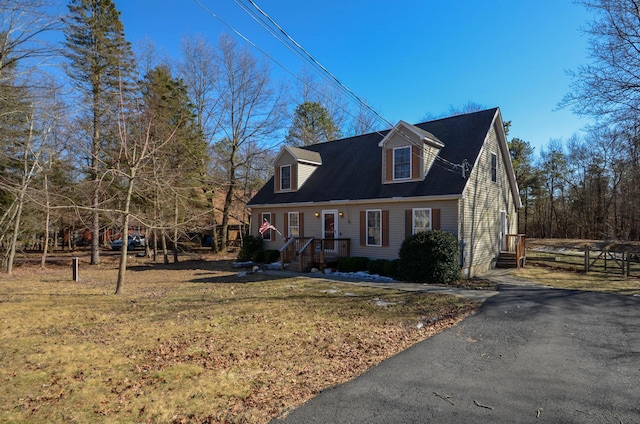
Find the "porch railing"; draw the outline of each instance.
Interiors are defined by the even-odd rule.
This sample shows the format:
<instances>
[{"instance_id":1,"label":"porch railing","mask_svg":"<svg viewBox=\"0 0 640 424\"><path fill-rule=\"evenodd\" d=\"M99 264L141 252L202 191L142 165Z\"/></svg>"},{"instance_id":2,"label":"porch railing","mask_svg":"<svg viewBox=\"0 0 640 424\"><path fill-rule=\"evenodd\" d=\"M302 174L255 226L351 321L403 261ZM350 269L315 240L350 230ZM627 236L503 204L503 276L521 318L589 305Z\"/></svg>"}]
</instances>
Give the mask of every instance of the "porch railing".
<instances>
[{"instance_id":1,"label":"porch railing","mask_svg":"<svg viewBox=\"0 0 640 424\"><path fill-rule=\"evenodd\" d=\"M505 234L505 251L515 255L515 259L517 268L525 267L526 255L526 235L522 234Z\"/></svg>"},{"instance_id":2,"label":"porch railing","mask_svg":"<svg viewBox=\"0 0 640 424\"><path fill-rule=\"evenodd\" d=\"M280 250L280 260L282 269L288 264L299 271L304 271L314 266L323 267L328 263L337 261L350 256L350 239L345 238L327 239L321 239L310 237L295 237L288 240Z\"/></svg>"}]
</instances>

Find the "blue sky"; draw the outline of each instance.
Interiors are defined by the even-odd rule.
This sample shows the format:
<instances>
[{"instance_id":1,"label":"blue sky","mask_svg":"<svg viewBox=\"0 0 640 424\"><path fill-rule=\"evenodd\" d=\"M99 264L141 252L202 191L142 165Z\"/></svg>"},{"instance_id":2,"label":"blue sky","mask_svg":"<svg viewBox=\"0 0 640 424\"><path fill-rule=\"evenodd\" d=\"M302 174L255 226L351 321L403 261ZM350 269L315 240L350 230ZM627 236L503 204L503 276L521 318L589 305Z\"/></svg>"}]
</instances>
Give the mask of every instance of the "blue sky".
<instances>
[{"instance_id":1,"label":"blue sky","mask_svg":"<svg viewBox=\"0 0 640 424\"><path fill-rule=\"evenodd\" d=\"M459 108L471 102L488 107L500 106L504 120L512 121L510 136L530 142L537 152L552 139L566 140L589 123L566 110L557 110L558 103L569 90L570 79L565 72L587 63L587 40L581 31L590 17L587 10L570 0L367 0L325 0L321 2L282 0L254 0L257 4L342 82L392 123L402 120L414 123L423 121L426 115L443 115L450 107ZM146 37L167 55L178 59L181 39L197 32L216 44L221 32L232 32L207 12L194 0L115 0L125 27L126 37L135 45ZM304 66L299 58L283 47L247 15L231 0L199 0L209 9L291 70L297 72ZM286 74L278 65L271 63L276 72ZM263 55L254 49L255 56Z\"/></svg>"}]
</instances>

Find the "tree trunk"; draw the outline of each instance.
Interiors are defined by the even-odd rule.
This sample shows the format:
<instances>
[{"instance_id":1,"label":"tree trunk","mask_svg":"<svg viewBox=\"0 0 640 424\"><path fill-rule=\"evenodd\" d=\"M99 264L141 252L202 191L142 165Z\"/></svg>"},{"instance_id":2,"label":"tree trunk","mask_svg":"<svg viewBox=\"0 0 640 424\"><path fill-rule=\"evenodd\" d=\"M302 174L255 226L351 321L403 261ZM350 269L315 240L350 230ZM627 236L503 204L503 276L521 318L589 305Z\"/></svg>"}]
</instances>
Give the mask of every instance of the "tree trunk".
<instances>
[{"instance_id":1,"label":"tree trunk","mask_svg":"<svg viewBox=\"0 0 640 424\"><path fill-rule=\"evenodd\" d=\"M173 251L174 263L179 263L178 252L178 223L179 219L178 202L178 196L176 191L174 198L174 218L173 241Z\"/></svg>"},{"instance_id":2,"label":"tree trunk","mask_svg":"<svg viewBox=\"0 0 640 424\"><path fill-rule=\"evenodd\" d=\"M16 212L14 220L13 232L12 237L10 243L7 262L6 267L6 274L12 274L12 270L15 257L17 241L20 227L20 223L22 210L24 199L24 193L22 190L19 195L18 203Z\"/></svg>"},{"instance_id":3,"label":"tree trunk","mask_svg":"<svg viewBox=\"0 0 640 424\"><path fill-rule=\"evenodd\" d=\"M48 188L48 177L46 173L44 175L44 187L46 203L45 221L44 230L44 248L42 254L40 268L44 269L46 264L47 251L48 247L49 239L50 212L50 202Z\"/></svg>"},{"instance_id":4,"label":"tree trunk","mask_svg":"<svg viewBox=\"0 0 640 424\"><path fill-rule=\"evenodd\" d=\"M116 289L115 294L122 294L126 275L126 273L128 246L128 233L129 217L131 200L133 192L135 176L135 170L132 170L128 180L127 192L125 200L122 239L123 240L122 244Z\"/></svg>"},{"instance_id":5,"label":"tree trunk","mask_svg":"<svg viewBox=\"0 0 640 424\"><path fill-rule=\"evenodd\" d=\"M168 249L167 245L166 238L165 230L162 230L162 234L161 238L163 254L164 264L169 264L168 253Z\"/></svg>"},{"instance_id":6,"label":"tree trunk","mask_svg":"<svg viewBox=\"0 0 640 424\"><path fill-rule=\"evenodd\" d=\"M235 175L235 166L232 166L230 170L229 177L229 186L225 198L223 209L221 228L221 242L219 247L218 245L218 251L220 252L226 249L227 245L227 236L229 221L230 209L232 204L236 180Z\"/></svg>"}]
</instances>

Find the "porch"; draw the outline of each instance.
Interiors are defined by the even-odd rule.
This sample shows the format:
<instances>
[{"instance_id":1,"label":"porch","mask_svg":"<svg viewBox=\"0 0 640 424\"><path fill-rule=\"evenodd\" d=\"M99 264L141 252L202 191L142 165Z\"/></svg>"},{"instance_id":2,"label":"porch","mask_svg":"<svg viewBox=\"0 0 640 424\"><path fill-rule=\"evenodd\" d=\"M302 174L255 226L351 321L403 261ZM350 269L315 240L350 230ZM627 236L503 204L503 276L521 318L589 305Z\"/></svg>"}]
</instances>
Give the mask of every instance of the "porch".
<instances>
[{"instance_id":1,"label":"porch","mask_svg":"<svg viewBox=\"0 0 640 424\"><path fill-rule=\"evenodd\" d=\"M496 262L496 268L521 268L525 266L526 260L526 235L522 234L506 234L503 249L502 248Z\"/></svg>"},{"instance_id":2,"label":"porch","mask_svg":"<svg viewBox=\"0 0 640 424\"><path fill-rule=\"evenodd\" d=\"M322 269L326 267L329 263L333 263L337 262L341 259L350 257L350 239L346 238L329 238L323 239L311 237L292 237L286 241L284 245L280 250L280 261L281 269L287 268L294 271L303 272L307 272L314 267Z\"/></svg>"}]
</instances>

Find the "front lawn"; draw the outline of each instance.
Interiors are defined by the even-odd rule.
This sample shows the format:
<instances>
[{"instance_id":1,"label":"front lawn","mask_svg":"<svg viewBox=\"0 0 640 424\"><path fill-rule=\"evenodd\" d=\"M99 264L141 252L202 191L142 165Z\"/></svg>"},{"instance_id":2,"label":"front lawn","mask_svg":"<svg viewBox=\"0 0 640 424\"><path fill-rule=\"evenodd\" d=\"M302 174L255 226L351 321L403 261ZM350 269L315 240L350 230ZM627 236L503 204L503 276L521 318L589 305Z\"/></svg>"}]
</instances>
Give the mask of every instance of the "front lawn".
<instances>
[{"instance_id":1,"label":"front lawn","mask_svg":"<svg viewBox=\"0 0 640 424\"><path fill-rule=\"evenodd\" d=\"M71 268L51 266L45 271L26 265L17 268L13 276L0 276L0 422L160 422L164 423L241 422L266 422L314 396L324 388L347 381L403 349L458 322L478 305L455 297L359 287L325 280L301 277L283 278L258 273L240 277L237 271L214 261L189 261L174 265L152 265L141 259L132 261L123 295L114 295L117 270L114 263L92 267L82 263L79 284L71 281Z\"/></svg>"}]
</instances>

